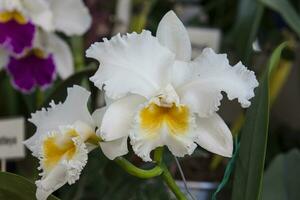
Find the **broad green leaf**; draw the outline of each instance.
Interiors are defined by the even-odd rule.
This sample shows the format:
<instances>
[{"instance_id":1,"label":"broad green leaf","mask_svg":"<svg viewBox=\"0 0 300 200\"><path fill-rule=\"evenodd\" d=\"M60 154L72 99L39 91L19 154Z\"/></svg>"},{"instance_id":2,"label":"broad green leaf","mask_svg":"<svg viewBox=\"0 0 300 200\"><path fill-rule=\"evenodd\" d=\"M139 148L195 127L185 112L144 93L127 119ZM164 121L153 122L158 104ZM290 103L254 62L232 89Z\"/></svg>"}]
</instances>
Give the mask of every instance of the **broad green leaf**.
<instances>
[{"instance_id":1,"label":"broad green leaf","mask_svg":"<svg viewBox=\"0 0 300 200\"><path fill-rule=\"evenodd\" d=\"M295 199L300 199L300 192L299 188L300 182L300 153L298 149L295 149L286 154L281 154L276 157L272 162L268 168L265 173L263 186L262 199L265 200L272 200Z\"/></svg>"},{"instance_id":2,"label":"broad green leaf","mask_svg":"<svg viewBox=\"0 0 300 200\"><path fill-rule=\"evenodd\" d=\"M31 182L23 177L20 176L15 174L4 172L0 172L0 199L7 200L32 200L36 199L35 195L36 189L36 185ZM47 199L50 200L59 200L59 199L52 195Z\"/></svg>"},{"instance_id":3,"label":"broad green leaf","mask_svg":"<svg viewBox=\"0 0 300 200\"><path fill-rule=\"evenodd\" d=\"M270 8L276 11L281 14L281 15L285 20L287 23L298 35L300 38L300 17L297 13L296 11L290 3L289 0L260 0L260 2L261 2Z\"/></svg>"},{"instance_id":4,"label":"broad green leaf","mask_svg":"<svg viewBox=\"0 0 300 200\"><path fill-rule=\"evenodd\" d=\"M241 133L240 142L240 150L237 158L233 188L232 200L256 200L261 199L262 180L264 168L266 150L268 133L269 113L269 81L271 73L278 65L282 50L286 47L287 43L283 43L275 49L271 56L266 70L260 82L259 87L255 91L255 97L252 101L252 105L247 111L245 123Z\"/></svg>"},{"instance_id":5,"label":"broad green leaf","mask_svg":"<svg viewBox=\"0 0 300 200\"><path fill-rule=\"evenodd\" d=\"M76 84L80 85L82 81L85 78L87 78L94 74L96 72L96 68L94 67L89 67L85 69L74 74L67 79L62 82L54 88L52 92L48 96L44 102L43 106L41 107L47 106L52 99L54 99L58 101L61 101L65 99L66 93L66 88L73 86L75 84Z\"/></svg>"},{"instance_id":6,"label":"broad green leaf","mask_svg":"<svg viewBox=\"0 0 300 200\"><path fill-rule=\"evenodd\" d=\"M264 9L264 6L260 3L254 0L239 0L238 11L235 23L233 29L226 40L234 45L239 56L245 64L249 64L250 57L252 50L252 44L254 41L260 24Z\"/></svg>"}]
</instances>

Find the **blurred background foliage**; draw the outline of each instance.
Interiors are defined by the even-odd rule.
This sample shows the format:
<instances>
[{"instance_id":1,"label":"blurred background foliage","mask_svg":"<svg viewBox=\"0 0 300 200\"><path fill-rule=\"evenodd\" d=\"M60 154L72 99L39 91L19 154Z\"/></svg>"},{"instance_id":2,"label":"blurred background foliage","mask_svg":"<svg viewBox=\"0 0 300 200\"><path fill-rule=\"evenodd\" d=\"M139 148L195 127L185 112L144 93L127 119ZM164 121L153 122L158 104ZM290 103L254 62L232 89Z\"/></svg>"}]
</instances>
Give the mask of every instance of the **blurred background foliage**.
<instances>
[{"instance_id":1,"label":"blurred background foliage","mask_svg":"<svg viewBox=\"0 0 300 200\"><path fill-rule=\"evenodd\" d=\"M300 1L296 0L185 0L132 0L128 30L140 32L143 28L150 29L154 34L161 18L167 11L174 9L186 26L215 28L221 30L222 36L220 52L229 53L229 59L232 64L240 60L260 76L266 70L268 59L275 47L288 40L288 47L283 50L275 70L270 78L270 121L265 167L266 171L263 193L263 199L276 199L274 196L287 197L278 199L300 199L295 187L300 185L299 180L294 179L299 172L299 163L300 131L300 105L300 81L299 74ZM93 91L89 109L93 110L104 105L101 93L88 81L88 77L95 72L96 65L89 60L84 59L84 52L80 49L85 49L95 41L100 41L102 37L110 37L114 34L119 23L116 17L117 0L108 1L102 0L85 0L93 17L93 25L89 32L82 38L72 38L68 41L73 49L77 73L63 82L57 80L52 87L43 92L38 90L28 95L23 95L13 89L4 71L0 71L0 117L4 118L22 115L29 118L30 113L48 104L51 99L62 102L66 95L66 88L74 84L81 84ZM89 161L77 183L71 186L66 185L55 194L61 198L69 200L100 199L167 199L171 198L160 178L148 180L143 180L130 176L120 169L113 161L109 161L98 149L93 151L89 156ZM210 154L198 147L192 158L182 158L183 170L188 180L219 182L222 178L228 160ZM27 151L27 158L18 162L12 161L8 163L8 171L24 176L33 181L38 177L37 162ZM237 101L230 106L226 99L222 102L226 105L221 109L220 113L236 135L240 132L243 122L244 111L237 108ZM165 159L177 178L181 179L173 157L169 153L165 153ZM127 158L137 165L145 165L136 156L129 154ZM232 189L233 177L231 176L229 181L222 193ZM32 125L27 123L27 137L31 136L34 130Z\"/></svg>"}]
</instances>

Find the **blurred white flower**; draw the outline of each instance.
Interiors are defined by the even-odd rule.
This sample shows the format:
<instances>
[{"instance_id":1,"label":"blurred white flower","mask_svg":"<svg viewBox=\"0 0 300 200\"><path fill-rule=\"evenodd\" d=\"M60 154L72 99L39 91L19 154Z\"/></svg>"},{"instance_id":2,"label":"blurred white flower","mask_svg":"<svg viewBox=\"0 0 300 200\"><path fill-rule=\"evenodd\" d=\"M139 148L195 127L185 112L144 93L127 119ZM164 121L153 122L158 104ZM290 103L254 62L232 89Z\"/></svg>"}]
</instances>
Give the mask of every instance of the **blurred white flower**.
<instances>
[{"instance_id":1,"label":"blurred white flower","mask_svg":"<svg viewBox=\"0 0 300 200\"><path fill-rule=\"evenodd\" d=\"M62 186L67 183L72 184L78 179L83 168L86 165L89 151L98 146L99 139L95 133L95 125L91 116L87 108L87 104L90 93L82 87L74 86L68 89L68 95L64 103L54 104L54 101L49 105L52 107L34 113L29 121L36 125L36 133L30 138L23 143L32 151L32 154L40 160L41 179L36 182L37 187L36 196L38 200L45 200L49 195Z\"/></svg>"},{"instance_id":2,"label":"blurred white flower","mask_svg":"<svg viewBox=\"0 0 300 200\"><path fill-rule=\"evenodd\" d=\"M91 17L87 8L84 4L82 0L19 0L0 0L0 12L17 12L24 18L32 22L46 31L59 31L64 33L69 36L72 35L81 35L85 33L91 24Z\"/></svg>"},{"instance_id":3,"label":"blurred white flower","mask_svg":"<svg viewBox=\"0 0 300 200\"><path fill-rule=\"evenodd\" d=\"M74 73L74 62L72 53L70 48L68 44L62 39L54 33L40 30L39 29L36 33L33 44L33 49L37 49L41 51L44 55L51 55L53 56L53 60L58 74L62 79L66 79L67 78Z\"/></svg>"},{"instance_id":4,"label":"blurred white flower","mask_svg":"<svg viewBox=\"0 0 300 200\"><path fill-rule=\"evenodd\" d=\"M120 34L102 42L95 43L87 51L87 57L94 58L100 62L100 68L91 79L99 89L104 89L108 98L107 107L98 111L97 121L99 128L96 133L105 141L99 145L106 147L105 155L111 159L127 153L127 139L129 135L134 152L145 161L151 161L150 152L157 147L166 145L173 154L181 157L187 154L192 154L197 144L209 151L228 157L232 155L233 144L231 132L225 123L217 113L222 97L221 91L225 91L230 100L237 99L243 108L250 106L250 100L254 95L254 89L258 84L254 72L250 71L240 62L230 67L226 54L216 54L211 48L204 49L200 56L191 62L191 45L188 34L184 26L172 10L163 17L160 23L155 37L148 31L144 31L140 34L134 33L121 36ZM116 152L115 147L119 147Z\"/></svg>"}]
</instances>

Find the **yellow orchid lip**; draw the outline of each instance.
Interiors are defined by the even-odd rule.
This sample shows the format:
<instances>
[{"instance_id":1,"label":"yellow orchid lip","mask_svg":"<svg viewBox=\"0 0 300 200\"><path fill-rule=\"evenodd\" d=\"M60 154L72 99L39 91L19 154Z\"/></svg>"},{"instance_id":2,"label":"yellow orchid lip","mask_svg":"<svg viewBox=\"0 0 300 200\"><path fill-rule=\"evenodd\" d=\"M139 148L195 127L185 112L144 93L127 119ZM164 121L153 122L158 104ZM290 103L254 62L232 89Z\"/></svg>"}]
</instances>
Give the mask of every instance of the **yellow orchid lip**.
<instances>
[{"instance_id":1,"label":"yellow orchid lip","mask_svg":"<svg viewBox=\"0 0 300 200\"><path fill-rule=\"evenodd\" d=\"M9 21L14 20L18 23L24 25L22 24L26 24L28 22L26 18L18 11L14 10L15 11L8 11L0 12L0 22L5 23Z\"/></svg>"},{"instance_id":2,"label":"yellow orchid lip","mask_svg":"<svg viewBox=\"0 0 300 200\"><path fill-rule=\"evenodd\" d=\"M63 158L68 159L66 160L71 160L75 154L76 150L76 146L71 138L79 136L75 130L70 130L69 132L64 135L58 134L56 134L52 136L46 138L43 143L43 151L44 155L43 164L46 170L50 170Z\"/></svg>"},{"instance_id":3,"label":"yellow orchid lip","mask_svg":"<svg viewBox=\"0 0 300 200\"><path fill-rule=\"evenodd\" d=\"M91 131L87 129L88 130L84 133L80 133L74 128L69 128L65 131L60 133L54 133L44 139L42 146L43 150L43 159L42 159L44 170L49 171L55 167L62 159L66 159L68 161L73 159L77 151L77 146L75 140L74 142L74 138L81 138L79 139L83 141L81 142L89 143L95 145L96 145L102 140L96 136L95 132L91 132Z\"/></svg>"},{"instance_id":4,"label":"yellow orchid lip","mask_svg":"<svg viewBox=\"0 0 300 200\"><path fill-rule=\"evenodd\" d=\"M158 105L154 103L150 103L149 105L144 108L140 111L141 127L145 132L151 134L149 135L155 134L159 132L163 126L166 126L171 134L185 134L189 128L189 111L188 107L181 105L177 106L174 104L170 107L166 107L158 106Z\"/></svg>"}]
</instances>

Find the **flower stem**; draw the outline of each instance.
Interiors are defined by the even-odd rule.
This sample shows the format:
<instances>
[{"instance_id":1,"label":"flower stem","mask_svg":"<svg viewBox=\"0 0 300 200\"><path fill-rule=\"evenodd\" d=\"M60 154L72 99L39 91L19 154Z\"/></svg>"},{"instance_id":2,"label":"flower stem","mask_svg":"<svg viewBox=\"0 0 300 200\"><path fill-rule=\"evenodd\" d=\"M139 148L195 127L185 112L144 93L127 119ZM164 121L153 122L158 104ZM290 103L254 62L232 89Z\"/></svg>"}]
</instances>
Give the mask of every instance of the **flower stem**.
<instances>
[{"instance_id":1,"label":"flower stem","mask_svg":"<svg viewBox=\"0 0 300 200\"><path fill-rule=\"evenodd\" d=\"M74 58L75 70L78 71L79 71L85 67L84 64L85 66L84 56L83 37L79 36L75 36L71 38L71 45Z\"/></svg>"},{"instance_id":2,"label":"flower stem","mask_svg":"<svg viewBox=\"0 0 300 200\"><path fill-rule=\"evenodd\" d=\"M134 176L145 179L152 178L160 175L164 172L163 171L159 165L158 167L158 165L151 169L147 170L141 169L135 166L127 160L126 159L122 157L119 157L114 160L114 161L128 173Z\"/></svg>"},{"instance_id":3,"label":"flower stem","mask_svg":"<svg viewBox=\"0 0 300 200\"><path fill-rule=\"evenodd\" d=\"M161 164L161 168L163 169L162 177L165 182L172 191L178 200L187 200L186 196L183 194L177 185L169 171L167 167L163 164Z\"/></svg>"},{"instance_id":4,"label":"flower stem","mask_svg":"<svg viewBox=\"0 0 300 200\"><path fill-rule=\"evenodd\" d=\"M164 151L163 147L157 147L159 148L155 149L154 154L154 160L158 165L161 164L163 157L163 149Z\"/></svg>"},{"instance_id":5,"label":"flower stem","mask_svg":"<svg viewBox=\"0 0 300 200\"><path fill-rule=\"evenodd\" d=\"M163 147L158 147L154 152L154 161L155 161L157 165L151 169L147 170L143 169L141 169L135 166L126 159L122 157L119 157L114 160L116 163L128 173L132 175L137 177L146 179L155 177L161 175L164 181L170 189L174 194L178 200L187 200L186 196L183 194L177 185L169 171L166 165L162 162L163 160Z\"/></svg>"}]
</instances>

